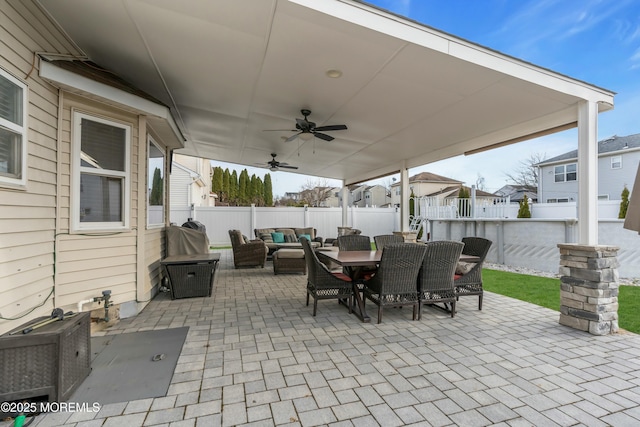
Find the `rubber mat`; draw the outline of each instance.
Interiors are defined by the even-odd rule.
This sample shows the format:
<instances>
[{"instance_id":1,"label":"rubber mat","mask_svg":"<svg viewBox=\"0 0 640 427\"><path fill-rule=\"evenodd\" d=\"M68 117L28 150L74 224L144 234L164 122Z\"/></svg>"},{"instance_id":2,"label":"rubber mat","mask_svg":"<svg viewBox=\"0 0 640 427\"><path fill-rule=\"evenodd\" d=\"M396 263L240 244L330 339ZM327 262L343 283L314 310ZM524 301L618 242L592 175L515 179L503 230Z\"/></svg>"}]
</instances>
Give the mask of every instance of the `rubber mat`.
<instances>
[{"instance_id":1,"label":"rubber mat","mask_svg":"<svg viewBox=\"0 0 640 427\"><path fill-rule=\"evenodd\" d=\"M189 328L183 327L171 329L148 331L96 337L91 337L92 361L90 374L75 392L69 400L73 402L86 403L90 405L94 403L105 404L166 396L169 386Z\"/></svg>"}]
</instances>

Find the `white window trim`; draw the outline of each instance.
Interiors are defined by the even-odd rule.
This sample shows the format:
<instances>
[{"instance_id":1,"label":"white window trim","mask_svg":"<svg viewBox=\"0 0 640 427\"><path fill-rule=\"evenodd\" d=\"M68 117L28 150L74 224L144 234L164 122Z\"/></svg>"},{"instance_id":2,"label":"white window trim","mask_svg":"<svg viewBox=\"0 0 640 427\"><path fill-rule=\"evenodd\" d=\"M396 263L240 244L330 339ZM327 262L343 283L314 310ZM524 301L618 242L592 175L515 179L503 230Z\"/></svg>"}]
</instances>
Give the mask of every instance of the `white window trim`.
<instances>
[{"instance_id":1,"label":"white window trim","mask_svg":"<svg viewBox=\"0 0 640 427\"><path fill-rule=\"evenodd\" d=\"M149 134L147 144L147 168L149 163L149 155L148 146L150 142L160 151L164 154L163 159L163 196L162 194L163 204L162 206L163 210L163 223L149 223L149 209L150 207L148 194L147 197L147 228L150 229L157 228L161 228L165 226L166 220L165 216L166 214L166 202L167 180L165 167L166 165L166 152ZM148 182L149 176L150 171L147 170L147 186L145 187L149 188L152 183Z\"/></svg>"},{"instance_id":2,"label":"white window trim","mask_svg":"<svg viewBox=\"0 0 640 427\"><path fill-rule=\"evenodd\" d=\"M72 155L71 208L70 216L71 220L71 232L97 231L102 230L108 231L117 230L127 231L130 227L131 171L131 126L129 125L77 111L72 111ZM96 169L81 166L81 122L83 118L93 121L125 129L125 172L111 171L107 174L103 173L97 173ZM119 222L96 222L84 223L80 221L80 178L82 172L103 176L124 177L122 208L123 206L123 220Z\"/></svg>"},{"instance_id":3,"label":"white window trim","mask_svg":"<svg viewBox=\"0 0 640 427\"><path fill-rule=\"evenodd\" d=\"M619 156L612 156L611 159L611 169L621 169L622 167L622 156L618 155ZM614 168L614 163L619 163L619 166L615 167ZM613 161L617 159L619 160L617 161Z\"/></svg>"},{"instance_id":4,"label":"white window trim","mask_svg":"<svg viewBox=\"0 0 640 427\"><path fill-rule=\"evenodd\" d=\"M554 179L554 183L558 184L560 183L573 182L577 181L577 164L575 163L571 163L567 164L554 166L553 171ZM576 169L575 171L567 172L567 166L571 166L572 165L576 165ZM570 173L575 173L576 175L576 179L569 180L568 177L569 172ZM563 171L561 174L557 173L556 172L556 168L560 168L561 166ZM556 177L561 175L562 177L562 181L558 181L557 182Z\"/></svg>"},{"instance_id":5,"label":"white window trim","mask_svg":"<svg viewBox=\"0 0 640 427\"><path fill-rule=\"evenodd\" d=\"M28 86L23 82L7 72L0 67L0 76L8 80L22 89L22 126L0 117L0 126L21 135L21 177L18 179L4 176L0 176L0 185L6 185L16 187L25 188L27 183L27 153L28 140L27 136L28 125L27 120L28 116L27 112L28 106Z\"/></svg>"}]
</instances>

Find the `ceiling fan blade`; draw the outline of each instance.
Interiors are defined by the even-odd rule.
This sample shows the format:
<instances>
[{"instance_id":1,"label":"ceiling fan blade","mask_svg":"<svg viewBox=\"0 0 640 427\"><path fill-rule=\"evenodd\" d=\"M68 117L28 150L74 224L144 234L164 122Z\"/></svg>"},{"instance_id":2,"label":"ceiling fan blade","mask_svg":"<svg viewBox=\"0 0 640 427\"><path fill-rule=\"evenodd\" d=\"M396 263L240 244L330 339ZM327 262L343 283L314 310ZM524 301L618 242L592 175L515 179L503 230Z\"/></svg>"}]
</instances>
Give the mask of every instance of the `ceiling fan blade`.
<instances>
[{"instance_id":1,"label":"ceiling fan blade","mask_svg":"<svg viewBox=\"0 0 640 427\"><path fill-rule=\"evenodd\" d=\"M348 126L344 125L330 125L328 126L324 126L316 127L315 130L318 131L327 131L342 130L346 130Z\"/></svg>"},{"instance_id":2,"label":"ceiling fan blade","mask_svg":"<svg viewBox=\"0 0 640 427\"><path fill-rule=\"evenodd\" d=\"M329 135L317 132L314 132L313 134L314 136L324 140L327 141L331 141L335 139L335 138Z\"/></svg>"},{"instance_id":3,"label":"ceiling fan blade","mask_svg":"<svg viewBox=\"0 0 640 427\"><path fill-rule=\"evenodd\" d=\"M296 132L299 130L283 129L266 129L262 131L268 131L285 132Z\"/></svg>"},{"instance_id":4,"label":"ceiling fan blade","mask_svg":"<svg viewBox=\"0 0 640 427\"><path fill-rule=\"evenodd\" d=\"M298 169L298 167L285 164L280 163L279 168L294 169Z\"/></svg>"},{"instance_id":5,"label":"ceiling fan blade","mask_svg":"<svg viewBox=\"0 0 640 427\"><path fill-rule=\"evenodd\" d=\"M298 137L302 132L300 132L298 133L293 135L286 139L285 142L289 142L292 141Z\"/></svg>"},{"instance_id":6,"label":"ceiling fan blade","mask_svg":"<svg viewBox=\"0 0 640 427\"><path fill-rule=\"evenodd\" d=\"M306 131L312 129L314 124L306 120L302 119L296 118L296 126L299 130Z\"/></svg>"}]
</instances>

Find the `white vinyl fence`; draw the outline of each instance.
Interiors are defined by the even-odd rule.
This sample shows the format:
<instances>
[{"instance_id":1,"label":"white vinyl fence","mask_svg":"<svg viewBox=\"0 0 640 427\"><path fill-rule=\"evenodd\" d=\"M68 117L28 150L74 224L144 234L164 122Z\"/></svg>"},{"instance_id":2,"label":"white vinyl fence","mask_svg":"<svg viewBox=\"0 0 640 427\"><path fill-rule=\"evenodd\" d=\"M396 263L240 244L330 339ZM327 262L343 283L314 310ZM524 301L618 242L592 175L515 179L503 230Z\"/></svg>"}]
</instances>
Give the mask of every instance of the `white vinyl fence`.
<instances>
[{"instance_id":1,"label":"white vinyl fence","mask_svg":"<svg viewBox=\"0 0 640 427\"><path fill-rule=\"evenodd\" d=\"M209 239L212 245L230 245L228 230L237 229L250 238L255 239L254 228L300 227L313 227L317 229L318 236L325 238L337 238L337 228L343 225L342 216L342 208L258 207L196 207L192 209L171 209L170 222L181 225L190 218L200 222L205 225ZM373 236L383 234L389 234L400 228L400 216L398 208L367 208L349 207L346 225L361 230L363 235Z\"/></svg>"},{"instance_id":2,"label":"white vinyl fence","mask_svg":"<svg viewBox=\"0 0 640 427\"><path fill-rule=\"evenodd\" d=\"M440 240L459 240L465 236L479 236L488 238L493 242L488 258L490 262L557 273L559 262L558 243L577 243L577 221L574 214L566 217L521 219L513 218L480 218L428 219L423 239ZM255 238L254 228L289 227L315 227L322 238L336 238L338 226L342 226L342 208L244 207L199 207L194 209L171 209L171 222L181 225L191 218L205 225L211 245L230 245L228 230L237 229L250 238ZM620 276L627 278L640 277L640 236L636 233L622 228L623 220L602 218L599 222L599 243L621 247L618 255ZM400 230L400 213L398 208L351 208L348 212L346 225L362 230L362 234L371 237ZM603 206L616 207L619 202L600 203L602 213Z\"/></svg>"}]
</instances>

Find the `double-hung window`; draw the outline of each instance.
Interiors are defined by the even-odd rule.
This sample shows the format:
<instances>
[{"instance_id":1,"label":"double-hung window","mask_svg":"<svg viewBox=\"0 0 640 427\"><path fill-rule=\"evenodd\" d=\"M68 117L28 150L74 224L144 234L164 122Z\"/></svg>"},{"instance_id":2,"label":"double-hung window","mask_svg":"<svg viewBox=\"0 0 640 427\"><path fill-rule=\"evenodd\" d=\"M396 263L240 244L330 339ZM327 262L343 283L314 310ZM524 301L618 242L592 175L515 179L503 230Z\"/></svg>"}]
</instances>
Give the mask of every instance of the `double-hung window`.
<instances>
[{"instance_id":1,"label":"double-hung window","mask_svg":"<svg viewBox=\"0 0 640 427\"><path fill-rule=\"evenodd\" d=\"M574 164L569 164L565 165L555 166L554 170L555 178L555 182L560 182L577 181L577 164L573 163Z\"/></svg>"},{"instance_id":2,"label":"double-hung window","mask_svg":"<svg viewBox=\"0 0 640 427\"><path fill-rule=\"evenodd\" d=\"M612 156L611 159L611 169L621 169L622 167L622 156Z\"/></svg>"},{"instance_id":3,"label":"double-hung window","mask_svg":"<svg viewBox=\"0 0 640 427\"><path fill-rule=\"evenodd\" d=\"M131 130L130 126L78 112L74 112L73 117L74 134L73 145L73 188L71 217L74 230L123 229L129 228L130 171Z\"/></svg>"},{"instance_id":4,"label":"double-hung window","mask_svg":"<svg viewBox=\"0 0 640 427\"><path fill-rule=\"evenodd\" d=\"M26 122L27 86L0 68L0 184L7 184L11 186L26 186L27 133Z\"/></svg>"}]
</instances>

